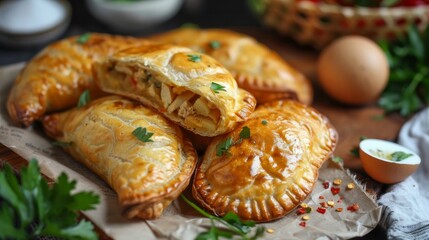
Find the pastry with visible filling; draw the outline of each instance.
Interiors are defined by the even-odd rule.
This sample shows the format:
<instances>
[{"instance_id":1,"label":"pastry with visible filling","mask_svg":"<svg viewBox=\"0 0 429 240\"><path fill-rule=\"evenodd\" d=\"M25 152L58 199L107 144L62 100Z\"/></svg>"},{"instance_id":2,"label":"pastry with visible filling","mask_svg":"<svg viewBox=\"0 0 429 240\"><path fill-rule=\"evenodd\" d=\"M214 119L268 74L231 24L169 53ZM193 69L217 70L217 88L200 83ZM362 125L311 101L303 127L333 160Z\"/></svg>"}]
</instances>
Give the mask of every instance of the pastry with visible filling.
<instances>
[{"instance_id":1,"label":"pastry with visible filling","mask_svg":"<svg viewBox=\"0 0 429 240\"><path fill-rule=\"evenodd\" d=\"M95 100L83 107L70 110L66 112L49 115L44 117L43 122L45 132L51 137L63 143L65 150L107 182L117 194L119 203L122 208L126 217L131 218L136 217L146 219L153 219L159 217L163 211L188 185L197 161L197 155L189 140L185 138L178 126L165 119L160 113L137 102L116 96L109 96Z\"/></svg>"},{"instance_id":2,"label":"pastry with visible filling","mask_svg":"<svg viewBox=\"0 0 429 240\"><path fill-rule=\"evenodd\" d=\"M231 211L237 214L241 219L259 222L265 222L281 218L292 210L298 205L310 194L318 177L318 171L324 161L333 153L337 140L337 133L325 117L315 110L300 103L291 100L270 102L257 108L247 121L230 133L214 138L209 145L201 162L197 167L192 187L193 196L203 207L217 215L222 216Z\"/></svg>"},{"instance_id":3,"label":"pastry with visible filling","mask_svg":"<svg viewBox=\"0 0 429 240\"><path fill-rule=\"evenodd\" d=\"M129 37L125 37L94 33L90 33L79 36L71 37L54 43L46 47L29 62L17 77L8 97L7 108L12 121L24 127L31 125L34 121L39 119L46 113L63 110L77 105L79 97L86 89L90 90L92 98L94 98L102 95L93 82L91 69L92 63L96 60L110 55L122 48L131 46L133 44L139 44L147 41Z\"/></svg>"},{"instance_id":4,"label":"pastry with visible filling","mask_svg":"<svg viewBox=\"0 0 429 240\"><path fill-rule=\"evenodd\" d=\"M291 66L276 53L264 45L249 36L228 30L222 29L209 29L181 28L172 31L149 37L148 39L156 41L189 47L195 51L199 51L207 54L216 59L230 71L237 81L239 87L248 91L256 97L258 104L274 100L289 98L296 99L306 104L310 104L313 97L312 87L310 81L302 74Z\"/></svg>"},{"instance_id":5,"label":"pastry with visible filling","mask_svg":"<svg viewBox=\"0 0 429 240\"><path fill-rule=\"evenodd\" d=\"M204 136L216 136L232 130L238 124L246 119L255 108L256 100L250 93L237 87L237 83L228 71L219 62L207 55L192 51L187 48L161 44L153 44L125 49L102 61L95 63L93 67L94 79L99 87L106 92L125 96L140 101L144 104L153 107L165 115L168 119L197 134Z\"/></svg>"}]
</instances>

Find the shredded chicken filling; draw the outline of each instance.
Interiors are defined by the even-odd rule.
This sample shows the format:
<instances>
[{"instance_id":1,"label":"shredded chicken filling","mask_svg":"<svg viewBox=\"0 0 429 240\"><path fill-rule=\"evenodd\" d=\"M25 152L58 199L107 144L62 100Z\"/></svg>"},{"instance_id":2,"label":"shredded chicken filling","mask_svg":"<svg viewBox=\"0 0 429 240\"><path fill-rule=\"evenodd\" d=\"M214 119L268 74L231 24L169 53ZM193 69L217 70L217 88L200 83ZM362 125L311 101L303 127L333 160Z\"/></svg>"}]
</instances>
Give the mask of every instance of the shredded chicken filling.
<instances>
[{"instance_id":1,"label":"shredded chicken filling","mask_svg":"<svg viewBox=\"0 0 429 240\"><path fill-rule=\"evenodd\" d=\"M219 109L205 98L188 90L183 87L172 86L160 81L149 71L145 69L134 69L127 67L116 65L115 70L121 74L125 74L126 78L137 91L144 94L144 96L153 101L165 111L169 113L173 113L177 116L183 119L186 124L192 127L202 127L208 129L215 130L220 118L220 113Z\"/></svg>"}]
</instances>

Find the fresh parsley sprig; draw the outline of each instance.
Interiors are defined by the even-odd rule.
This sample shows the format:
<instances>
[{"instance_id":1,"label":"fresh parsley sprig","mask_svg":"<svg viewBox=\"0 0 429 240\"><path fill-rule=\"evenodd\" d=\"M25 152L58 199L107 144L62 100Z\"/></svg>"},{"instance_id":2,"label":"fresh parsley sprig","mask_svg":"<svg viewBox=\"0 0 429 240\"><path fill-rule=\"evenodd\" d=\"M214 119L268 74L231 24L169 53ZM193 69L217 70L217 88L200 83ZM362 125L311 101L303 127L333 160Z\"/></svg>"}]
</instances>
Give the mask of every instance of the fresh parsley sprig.
<instances>
[{"instance_id":1,"label":"fresh parsley sprig","mask_svg":"<svg viewBox=\"0 0 429 240\"><path fill-rule=\"evenodd\" d=\"M85 33L81 35L76 39L76 42L80 44L84 44L90 39L91 35L90 33Z\"/></svg>"},{"instance_id":2,"label":"fresh parsley sprig","mask_svg":"<svg viewBox=\"0 0 429 240\"><path fill-rule=\"evenodd\" d=\"M151 140L150 138L154 135L152 134L154 133L147 131L147 129L142 127L138 127L131 133L135 136L141 141L144 142L153 142L152 138Z\"/></svg>"},{"instance_id":3,"label":"fresh parsley sprig","mask_svg":"<svg viewBox=\"0 0 429 240\"><path fill-rule=\"evenodd\" d=\"M225 155L227 156L231 156L231 153L229 151L230 148L233 144L232 138L230 137L229 137L224 141L223 141L216 145L216 154L217 156L221 156Z\"/></svg>"},{"instance_id":4,"label":"fresh parsley sprig","mask_svg":"<svg viewBox=\"0 0 429 240\"><path fill-rule=\"evenodd\" d=\"M410 157L414 155L412 154L407 153L400 151L396 151L391 154L391 160L394 161L401 161Z\"/></svg>"},{"instance_id":5,"label":"fresh parsley sprig","mask_svg":"<svg viewBox=\"0 0 429 240\"><path fill-rule=\"evenodd\" d=\"M201 55L197 54L188 54L187 57L188 55L188 60L194 62L200 62L201 60Z\"/></svg>"},{"instance_id":6,"label":"fresh parsley sprig","mask_svg":"<svg viewBox=\"0 0 429 240\"><path fill-rule=\"evenodd\" d=\"M37 239L41 237L52 237L64 239L99 239L93 229L93 225L89 222L84 220L77 222L78 211L93 209L99 201L99 196L91 192L83 192L71 193L76 185L76 180L70 181L66 174L62 173L58 178L53 185L48 185L47 181L41 176L39 167L36 160L32 159L27 167L23 167L18 177L8 164L0 172L0 217L1 221L0 228L0 239Z\"/></svg>"},{"instance_id":7,"label":"fresh parsley sprig","mask_svg":"<svg viewBox=\"0 0 429 240\"><path fill-rule=\"evenodd\" d=\"M223 141L216 145L216 155L219 156L219 157L224 155L231 156L231 154L229 151L229 150L232 145L241 143L244 139L246 139L250 138L251 134L250 132L250 128L246 126L244 126L240 132L239 135L239 139L234 143L231 137L229 137L224 141Z\"/></svg>"},{"instance_id":8,"label":"fresh parsley sprig","mask_svg":"<svg viewBox=\"0 0 429 240\"><path fill-rule=\"evenodd\" d=\"M215 41L211 41L210 44L210 45L212 49L217 49L221 47L221 43L219 41L213 40Z\"/></svg>"},{"instance_id":9,"label":"fresh parsley sprig","mask_svg":"<svg viewBox=\"0 0 429 240\"><path fill-rule=\"evenodd\" d=\"M392 112L398 112L404 116L408 116L429 104L429 27L421 34L415 25L411 25L408 29L407 35L391 43L384 41L380 41L379 44L384 51L389 63L390 69L390 74L388 84L379 100L379 104L387 113Z\"/></svg>"},{"instance_id":10,"label":"fresh parsley sprig","mask_svg":"<svg viewBox=\"0 0 429 240\"><path fill-rule=\"evenodd\" d=\"M79 98L77 107L80 108L86 105L90 102L91 98L90 96L90 92L87 88L85 91L83 91Z\"/></svg>"},{"instance_id":11,"label":"fresh parsley sprig","mask_svg":"<svg viewBox=\"0 0 429 240\"><path fill-rule=\"evenodd\" d=\"M218 91L226 91L225 86L222 85L214 82L211 82L211 83L210 87L213 92L218 93L220 92Z\"/></svg>"},{"instance_id":12,"label":"fresh parsley sprig","mask_svg":"<svg viewBox=\"0 0 429 240\"><path fill-rule=\"evenodd\" d=\"M261 226L257 227L253 236L248 236L252 229L252 228L256 226L255 222L251 221L242 221L238 216L238 215L232 212L228 212L225 216L219 217L212 215L208 213L192 202L188 199L182 194L181 197L184 201L201 214L211 220L211 226L209 230L201 233L196 237L196 240L218 240L220 236L231 239L235 236L239 236L243 240L255 240L264 235L265 228ZM217 228L214 223L215 221L220 223L227 227L227 231Z\"/></svg>"}]
</instances>

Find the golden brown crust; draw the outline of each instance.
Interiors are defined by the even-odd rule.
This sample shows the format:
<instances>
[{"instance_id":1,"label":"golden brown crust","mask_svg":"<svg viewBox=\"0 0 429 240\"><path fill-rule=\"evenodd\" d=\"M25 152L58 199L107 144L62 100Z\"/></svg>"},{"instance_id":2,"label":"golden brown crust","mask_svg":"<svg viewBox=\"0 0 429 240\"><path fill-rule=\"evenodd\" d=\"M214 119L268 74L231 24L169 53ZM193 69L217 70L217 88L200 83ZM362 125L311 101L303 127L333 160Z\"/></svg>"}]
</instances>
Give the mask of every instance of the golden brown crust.
<instances>
[{"instance_id":1,"label":"golden brown crust","mask_svg":"<svg viewBox=\"0 0 429 240\"><path fill-rule=\"evenodd\" d=\"M93 98L102 95L92 80L91 66L93 61L110 55L114 52L131 44L140 43L145 41L129 37L115 36L104 34L91 33L89 39L83 43L77 43L78 36L72 37L57 42L50 45L44 49L30 61L18 76L9 94L7 106L11 119L19 125L28 126L34 121L40 118L46 113L66 109L75 106L80 95L84 90L89 89Z\"/></svg>"},{"instance_id":2,"label":"golden brown crust","mask_svg":"<svg viewBox=\"0 0 429 240\"><path fill-rule=\"evenodd\" d=\"M249 36L231 31L220 29L205 29L182 28L150 37L148 38L151 40L185 46L191 48L196 51L201 51L215 58L227 68L234 76L240 88L247 90L255 96L259 104L274 100L289 98L296 98L300 101L306 104L310 104L313 97L312 87L310 81L302 74L285 62L279 55ZM213 41L220 44L213 47Z\"/></svg>"},{"instance_id":3,"label":"golden brown crust","mask_svg":"<svg viewBox=\"0 0 429 240\"><path fill-rule=\"evenodd\" d=\"M256 101L252 95L246 91L238 88L236 82L229 72L214 59L207 55L192 51L187 48L161 44L149 44L122 50L101 62L95 63L93 67L95 81L103 91L115 94L122 95L135 99L162 112L167 118L179 124L183 127L197 134L204 136L216 136L232 130L238 123L244 121L255 108ZM211 88L213 83L221 85L225 89L216 92ZM191 60L192 56L196 56L197 60Z\"/></svg>"},{"instance_id":4,"label":"golden brown crust","mask_svg":"<svg viewBox=\"0 0 429 240\"><path fill-rule=\"evenodd\" d=\"M189 140L184 137L179 127L171 123L155 111L140 104L117 96L111 96L98 99L80 109L73 109L67 112L46 116L43 121L45 132L50 136L61 142L71 143L71 145L63 148L77 160L81 162L102 178L115 190L118 195L119 204L124 208L124 215L129 218L138 217L146 219L158 218L171 201L178 197L188 184L197 161L197 155ZM148 132L152 132L151 142L143 142L131 133L138 127L145 127Z\"/></svg>"},{"instance_id":5,"label":"golden brown crust","mask_svg":"<svg viewBox=\"0 0 429 240\"><path fill-rule=\"evenodd\" d=\"M207 149L202 161L196 171L192 188L194 197L202 206L217 215L224 215L229 211L235 212L242 219L263 222L274 220L284 216L306 198L311 191L317 179L320 166L333 153L337 140L337 132L330 124L326 118L315 110L300 103L290 100L274 101L258 107L248 120L233 131L225 135L214 138ZM229 149L229 154L217 155L217 145L230 137L234 143ZM251 135L248 139L239 140L239 134L244 126L249 127Z\"/></svg>"}]
</instances>

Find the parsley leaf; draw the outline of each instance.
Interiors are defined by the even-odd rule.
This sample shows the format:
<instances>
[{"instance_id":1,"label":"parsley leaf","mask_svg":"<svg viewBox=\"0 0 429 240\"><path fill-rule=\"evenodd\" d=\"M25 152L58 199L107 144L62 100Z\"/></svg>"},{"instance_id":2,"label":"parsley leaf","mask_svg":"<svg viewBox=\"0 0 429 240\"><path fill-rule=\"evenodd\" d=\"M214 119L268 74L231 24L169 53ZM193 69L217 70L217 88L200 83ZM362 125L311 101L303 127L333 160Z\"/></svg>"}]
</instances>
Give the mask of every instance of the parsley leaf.
<instances>
[{"instance_id":1,"label":"parsley leaf","mask_svg":"<svg viewBox=\"0 0 429 240\"><path fill-rule=\"evenodd\" d=\"M194 62L200 62L201 60L201 55L193 54L188 54L187 57L188 55L188 60Z\"/></svg>"},{"instance_id":2,"label":"parsley leaf","mask_svg":"<svg viewBox=\"0 0 429 240\"><path fill-rule=\"evenodd\" d=\"M404 116L408 116L418 111L429 104L429 67L427 63L429 60L429 27L421 34L415 25L411 25L408 29L406 36L392 42L380 41L379 44L383 50L389 62L390 70L389 80L387 85L378 102L379 106L383 108L387 113L394 112L398 112Z\"/></svg>"},{"instance_id":3,"label":"parsley leaf","mask_svg":"<svg viewBox=\"0 0 429 240\"><path fill-rule=\"evenodd\" d=\"M343 159L342 158L338 156L334 156L332 159L333 162L338 163L342 163L343 161Z\"/></svg>"},{"instance_id":4,"label":"parsley leaf","mask_svg":"<svg viewBox=\"0 0 429 240\"><path fill-rule=\"evenodd\" d=\"M81 35L76 39L76 41L77 43L82 44L86 43L89 39L90 39L91 35L90 33L85 33Z\"/></svg>"},{"instance_id":5,"label":"parsley leaf","mask_svg":"<svg viewBox=\"0 0 429 240\"><path fill-rule=\"evenodd\" d=\"M152 132L148 132L146 128L138 127L131 133L135 136L141 141L144 142L152 142L154 141L149 138L151 138L153 134Z\"/></svg>"},{"instance_id":6,"label":"parsley leaf","mask_svg":"<svg viewBox=\"0 0 429 240\"><path fill-rule=\"evenodd\" d=\"M256 224L252 221L242 221L238 216L238 215L232 212L228 212L225 216L219 217L212 215L206 212L188 199L182 194L181 197L183 200L198 212L211 220L211 226L209 230L201 233L196 237L196 240L216 240L220 238L218 237L223 237L231 239L235 236L239 236L243 239L251 240L255 240L264 235L265 227L257 227L253 236L248 236L252 229ZM216 227L214 223L216 221L227 227L228 231L222 230Z\"/></svg>"},{"instance_id":7,"label":"parsley leaf","mask_svg":"<svg viewBox=\"0 0 429 240\"><path fill-rule=\"evenodd\" d=\"M83 210L93 209L95 204L99 203L99 197L91 192L82 192L72 193L77 181L69 181L67 175L63 173L59 176L55 184L49 186L46 180L41 176L39 167L36 160L32 158L27 167L23 167L20 175L16 175L10 166L6 165L0 172L0 219L2 219L2 224L0 224L0 239L38 239L44 237L51 237L65 239L98 239L97 235L93 230L93 224L84 220L77 222L77 211Z\"/></svg>"},{"instance_id":8,"label":"parsley leaf","mask_svg":"<svg viewBox=\"0 0 429 240\"><path fill-rule=\"evenodd\" d=\"M407 158L412 156L413 154L406 153L401 151L396 151L391 154L392 161L401 161Z\"/></svg>"},{"instance_id":9,"label":"parsley leaf","mask_svg":"<svg viewBox=\"0 0 429 240\"><path fill-rule=\"evenodd\" d=\"M82 93L79 98L77 107L80 108L84 106L89 103L91 99L89 90L87 89L83 92Z\"/></svg>"},{"instance_id":10,"label":"parsley leaf","mask_svg":"<svg viewBox=\"0 0 429 240\"><path fill-rule=\"evenodd\" d=\"M54 141L50 143L54 146L61 147L69 147L73 145L73 142L66 142L58 141Z\"/></svg>"},{"instance_id":11,"label":"parsley leaf","mask_svg":"<svg viewBox=\"0 0 429 240\"><path fill-rule=\"evenodd\" d=\"M355 146L349 151L350 153L350 154L356 157L360 157L359 150L359 146ZM360 140L359 142L364 140L368 138L364 136L362 136L361 135Z\"/></svg>"},{"instance_id":12,"label":"parsley leaf","mask_svg":"<svg viewBox=\"0 0 429 240\"><path fill-rule=\"evenodd\" d=\"M219 156L219 157L224 155L231 156L231 153L229 152L229 148L232 146L233 142L231 137L228 137L225 141L221 142L220 143L216 145L216 155Z\"/></svg>"},{"instance_id":13,"label":"parsley leaf","mask_svg":"<svg viewBox=\"0 0 429 240\"><path fill-rule=\"evenodd\" d=\"M212 92L219 93L219 91L226 91L225 87L224 86L214 82L211 82L210 88L212 88L210 89L214 91Z\"/></svg>"},{"instance_id":14,"label":"parsley leaf","mask_svg":"<svg viewBox=\"0 0 429 240\"><path fill-rule=\"evenodd\" d=\"M264 121L263 119L261 123L264 125L268 125L268 121L264 119Z\"/></svg>"},{"instance_id":15,"label":"parsley leaf","mask_svg":"<svg viewBox=\"0 0 429 240\"><path fill-rule=\"evenodd\" d=\"M250 128L246 126L244 126L239 134L240 138L241 139L245 139L250 138L251 134L250 132Z\"/></svg>"},{"instance_id":16,"label":"parsley leaf","mask_svg":"<svg viewBox=\"0 0 429 240\"><path fill-rule=\"evenodd\" d=\"M211 48L216 49L220 48L221 44L219 41L213 40L215 41L211 41L210 44Z\"/></svg>"}]
</instances>

